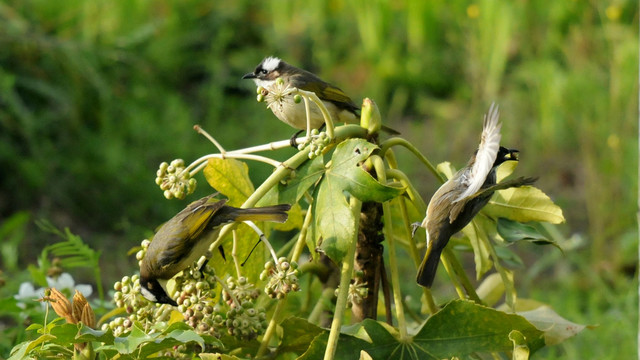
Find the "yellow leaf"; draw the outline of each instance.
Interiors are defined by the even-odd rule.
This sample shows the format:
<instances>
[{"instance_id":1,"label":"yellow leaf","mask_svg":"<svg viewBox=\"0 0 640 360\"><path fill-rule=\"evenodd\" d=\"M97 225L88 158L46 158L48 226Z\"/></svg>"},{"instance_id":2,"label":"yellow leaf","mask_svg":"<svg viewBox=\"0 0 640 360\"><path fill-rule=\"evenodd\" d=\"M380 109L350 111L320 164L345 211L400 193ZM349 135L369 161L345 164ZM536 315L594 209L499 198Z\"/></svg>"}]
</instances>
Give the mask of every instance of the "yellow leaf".
<instances>
[{"instance_id":1,"label":"yellow leaf","mask_svg":"<svg viewBox=\"0 0 640 360\"><path fill-rule=\"evenodd\" d=\"M503 163L496 169L496 176L497 182L501 182L503 179L507 177L513 173L518 164L518 161L507 161Z\"/></svg>"},{"instance_id":2,"label":"yellow leaf","mask_svg":"<svg viewBox=\"0 0 640 360\"><path fill-rule=\"evenodd\" d=\"M228 204L232 206L240 206L254 191L254 187L248 175L248 166L243 162L233 159L221 159L216 158L208 160L208 163L204 170L204 174L207 181L212 187L227 197L229 200Z\"/></svg>"},{"instance_id":3,"label":"yellow leaf","mask_svg":"<svg viewBox=\"0 0 640 360\"><path fill-rule=\"evenodd\" d=\"M565 219L561 208L554 204L552 200L543 192L540 189L530 186L513 188L497 191L488 205L483 208L484 212L492 217L496 218L501 217L520 222L527 222L534 221L547 222L555 224L562 223Z\"/></svg>"},{"instance_id":4,"label":"yellow leaf","mask_svg":"<svg viewBox=\"0 0 640 360\"><path fill-rule=\"evenodd\" d=\"M478 280L488 271L492 268L493 263L490 257L490 251L489 246L491 246L489 240L490 236L496 233L495 224L494 222L482 215L477 215L468 225L464 227L462 231L469 240L473 250L476 267L476 276Z\"/></svg>"}]
</instances>

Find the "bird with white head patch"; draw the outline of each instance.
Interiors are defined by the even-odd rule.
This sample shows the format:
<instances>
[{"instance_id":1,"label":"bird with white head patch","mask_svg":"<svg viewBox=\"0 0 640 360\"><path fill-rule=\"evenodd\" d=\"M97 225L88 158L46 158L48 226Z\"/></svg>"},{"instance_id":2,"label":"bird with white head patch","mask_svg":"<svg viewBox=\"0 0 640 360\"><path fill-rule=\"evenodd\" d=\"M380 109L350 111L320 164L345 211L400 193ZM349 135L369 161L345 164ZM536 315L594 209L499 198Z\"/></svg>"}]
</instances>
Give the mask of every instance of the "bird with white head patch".
<instances>
[{"instance_id":1,"label":"bird with white head patch","mask_svg":"<svg viewBox=\"0 0 640 360\"><path fill-rule=\"evenodd\" d=\"M499 145L501 140L498 105L492 104L488 113L484 116L483 129L480 145L465 167L456 173L435 192L430 201L426 212L426 216L420 226L426 229L427 235L427 250L423 260L418 270L417 282L422 286L430 288L433 283L441 255L451 236L464 228L489 201L496 190L530 185L537 179L522 177L496 184L496 168L506 161L518 161L518 150L504 148Z\"/></svg>"},{"instance_id":2,"label":"bird with white head patch","mask_svg":"<svg viewBox=\"0 0 640 360\"><path fill-rule=\"evenodd\" d=\"M291 65L276 57L267 57L257 66L253 72L244 75L242 79L252 79L257 86L261 86L266 89L270 89L278 78L282 79L285 86L315 93L325 106L334 121L350 123L355 123L359 121L358 108L352 100L339 88L324 81L312 73ZM307 126L306 112L304 102L283 101L270 108L280 120L297 129L305 130ZM310 123L311 128L317 129L323 125L325 121L319 108L312 104L310 110L311 114Z\"/></svg>"}]
</instances>

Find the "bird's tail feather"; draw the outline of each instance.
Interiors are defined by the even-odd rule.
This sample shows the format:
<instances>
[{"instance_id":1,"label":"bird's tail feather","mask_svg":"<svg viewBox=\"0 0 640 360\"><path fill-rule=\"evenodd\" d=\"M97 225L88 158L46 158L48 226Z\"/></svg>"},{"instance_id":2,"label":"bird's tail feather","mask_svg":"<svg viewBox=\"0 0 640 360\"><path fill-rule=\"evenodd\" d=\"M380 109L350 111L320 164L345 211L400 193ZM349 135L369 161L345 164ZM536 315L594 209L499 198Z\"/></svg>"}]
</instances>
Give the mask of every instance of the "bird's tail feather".
<instances>
[{"instance_id":1,"label":"bird's tail feather","mask_svg":"<svg viewBox=\"0 0 640 360\"><path fill-rule=\"evenodd\" d=\"M433 283L440 260L442 249L435 249L432 245L428 249L418 270L417 279L418 284L424 287L431 288Z\"/></svg>"},{"instance_id":2,"label":"bird's tail feather","mask_svg":"<svg viewBox=\"0 0 640 360\"><path fill-rule=\"evenodd\" d=\"M249 208L245 209L228 206L223 207L216 215L216 220L220 220L220 223L232 222L233 221L239 222L246 221L267 221L283 223L287 221L288 217L287 211L291 209L291 205L287 204L278 205L263 207Z\"/></svg>"}]
</instances>

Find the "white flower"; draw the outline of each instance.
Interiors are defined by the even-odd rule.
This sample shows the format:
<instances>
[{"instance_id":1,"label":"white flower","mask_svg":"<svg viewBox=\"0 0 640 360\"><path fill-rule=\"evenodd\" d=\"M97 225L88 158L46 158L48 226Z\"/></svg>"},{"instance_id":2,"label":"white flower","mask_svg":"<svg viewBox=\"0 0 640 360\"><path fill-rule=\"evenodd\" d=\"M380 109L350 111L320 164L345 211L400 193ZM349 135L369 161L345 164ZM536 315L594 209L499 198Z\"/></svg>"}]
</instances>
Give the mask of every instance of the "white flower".
<instances>
[{"instance_id":1,"label":"white flower","mask_svg":"<svg viewBox=\"0 0 640 360\"><path fill-rule=\"evenodd\" d=\"M13 297L20 302L16 305L23 309L27 308L25 302L29 302L35 299L42 298L44 295L44 288L40 288L36 290L32 283L27 282L23 282L20 286L18 294Z\"/></svg>"},{"instance_id":2,"label":"white flower","mask_svg":"<svg viewBox=\"0 0 640 360\"><path fill-rule=\"evenodd\" d=\"M85 297L89 297L92 293L92 286L88 284L80 284L76 285L74 280L70 274L65 272L61 274L56 278L46 277L47 283L50 288L55 288L61 291L64 289L68 289L72 295L73 294L73 290L77 290L82 293Z\"/></svg>"}]
</instances>

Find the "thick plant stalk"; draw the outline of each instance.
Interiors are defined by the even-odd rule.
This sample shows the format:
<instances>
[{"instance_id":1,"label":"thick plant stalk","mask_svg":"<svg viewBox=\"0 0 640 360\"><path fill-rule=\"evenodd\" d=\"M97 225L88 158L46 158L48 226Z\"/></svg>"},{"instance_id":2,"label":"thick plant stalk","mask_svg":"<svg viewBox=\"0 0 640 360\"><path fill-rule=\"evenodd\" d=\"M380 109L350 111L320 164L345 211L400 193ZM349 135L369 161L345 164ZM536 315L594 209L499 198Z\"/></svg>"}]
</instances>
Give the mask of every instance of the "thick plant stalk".
<instances>
[{"instance_id":1,"label":"thick plant stalk","mask_svg":"<svg viewBox=\"0 0 640 360\"><path fill-rule=\"evenodd\" d=\"M360 215L360 232L362 236L359 235L356 250L355 265L355 269L358 274L357 278L367 286L367 295L360 301L353 301L352 312L353 316L352 321L359 322L367 318L376 320L379 293L381 280L385 278L381 276L384 270L383 261L383 252L384 248L381 244L384 240L384 236L382 232L382 204L375 202L365 202L362 207L362 211ZM388 311L390 314L390 305Z\"/></svg>"},{"instance_id":2,"label":"thick plant stalk","mask_svg":"<svg viewBox=\"0 0 640 360\"><path fill-rule=\"evenodd\" d=\"M391 214L390 204L388 201L383 203L384 231L389 250L389 261L391 274L391 278L396 314L401 341L405 340L409 338L407 328L403 305L402 304L402 296L400 286L400 281L395 244L395 240L393 238L393 228ZM386 173L384 163L381 157L376 155L371 157L373 163L375 168L378 179L382 184L386 183Z\"/></svg>"},{"instance_id":3,"label":"thick plant stalk","mask_svg":"<svg viewBox=\"0 0 640 360\"><path fill-rule=\"evenodd\" d=\"M362 202L354 197L350 197L350 206L356 220L354 226L354 238L352 239L343 263L342 264L340 283L333 320L332 322L327 345L324 356L324 360L329 360L333 359L336 351L344 314L346 308L351 278L353 273L355 252L357 239L359 233L358 226Z\"/></svg>"}]
</instances>

